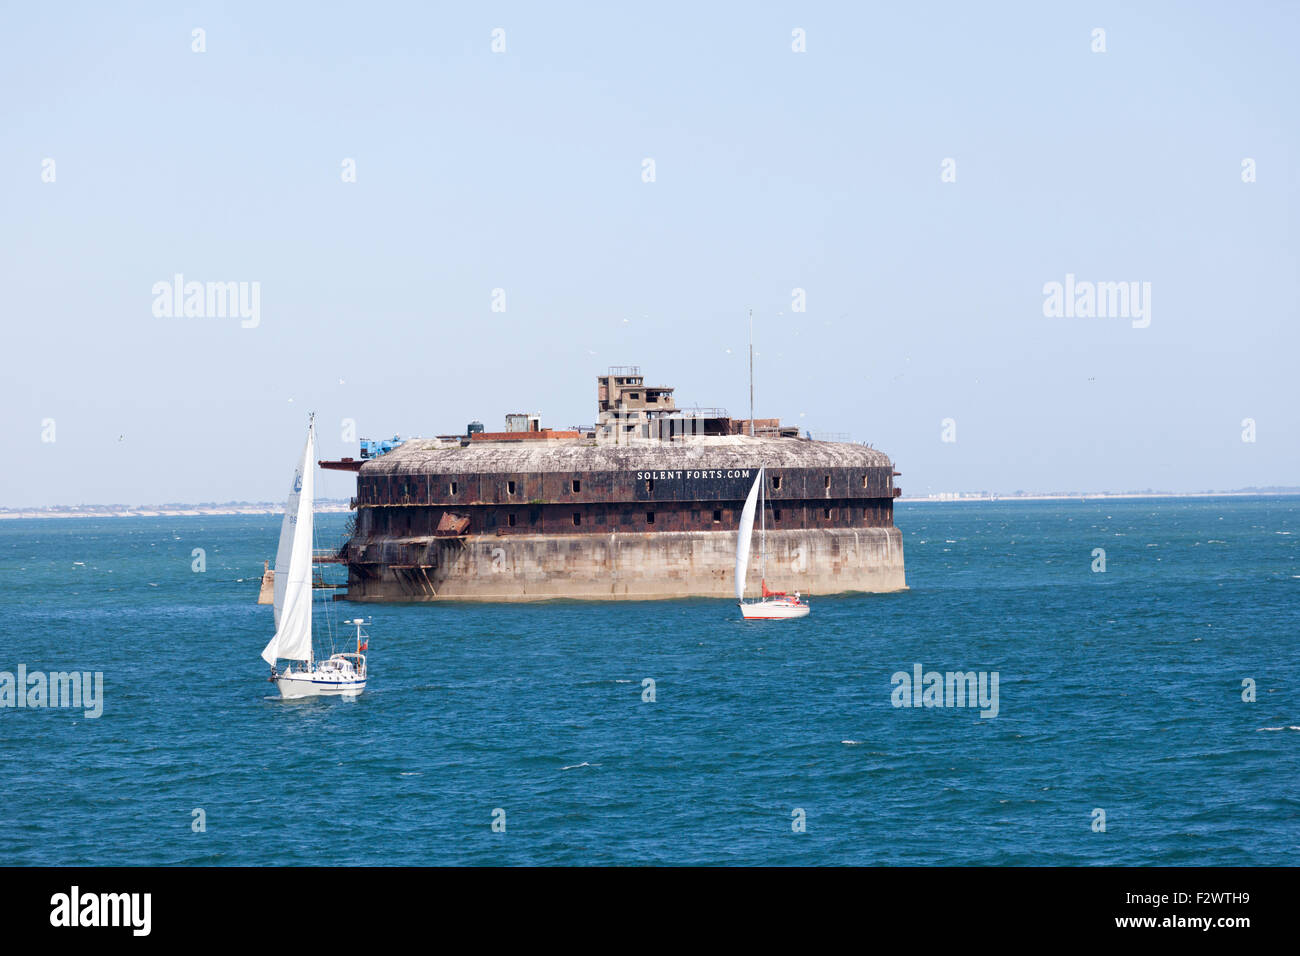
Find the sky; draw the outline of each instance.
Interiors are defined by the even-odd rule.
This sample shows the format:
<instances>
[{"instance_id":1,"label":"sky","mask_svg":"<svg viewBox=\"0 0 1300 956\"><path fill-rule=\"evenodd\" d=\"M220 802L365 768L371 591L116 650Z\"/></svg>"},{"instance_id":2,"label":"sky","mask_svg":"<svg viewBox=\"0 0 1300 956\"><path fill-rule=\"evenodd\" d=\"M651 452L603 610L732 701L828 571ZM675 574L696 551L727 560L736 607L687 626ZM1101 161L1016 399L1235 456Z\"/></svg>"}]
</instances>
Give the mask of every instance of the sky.
<instances>
[{"instance_id":1,"label":"sky","mask_svg":"<svg viewBox=\"0 0 1300 956\"><path fill-rule=\"evenodd\" d=\"M5 4L0 12L0 279L4 287L0 433L11 462L0 474L0 507L279 499L315 410L322 458L357 454L356 438L459 433L471 419L499 429L507 412L537 411L555 428L595 422L595 378L611 365L640 365L649 383L676 386L678 401L748 414L747 311L754 311L757 415L874 444L894 458L904 493L1225 489L1300 483L1297 191L1300 5L1247 4L684 3L636 4ZM157 287L182 282L258 284L256 315L168 315ZM1050 314L1046 288L1071 283L1137 283L1146 316ZM325 472L317 494L348 497L353 476Z\"/></svg>"}]
</instances>

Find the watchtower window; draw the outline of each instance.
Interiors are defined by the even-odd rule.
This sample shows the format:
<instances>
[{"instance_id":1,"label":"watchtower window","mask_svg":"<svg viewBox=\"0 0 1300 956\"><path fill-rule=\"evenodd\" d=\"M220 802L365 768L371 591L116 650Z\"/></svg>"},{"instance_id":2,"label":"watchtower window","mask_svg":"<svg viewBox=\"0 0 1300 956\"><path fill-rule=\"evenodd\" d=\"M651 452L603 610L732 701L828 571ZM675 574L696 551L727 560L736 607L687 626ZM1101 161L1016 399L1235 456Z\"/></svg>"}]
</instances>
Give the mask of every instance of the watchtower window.
<instances>
[{"instance_id":1,"label":"watchtower window","mask_svg":"<svg viewBox=\"0 0 1300 956\"><path fill-rule=\"evenodd\" d=\"M508 520L507 522L509 527L514 527L516 524L516 516L513 512L508 515Z\"/></svg>"},{"instance_id":2,"label":"watchtower window","mask_svg":"<svg viewBox=\"0 0 1300 956\"><path fill-rule=\"evenodd\" d=\"M578 527L581 523L581 513L575 511L572 516L573 525Z\"/></svg>"},{"instance_id":3,"label":"watchtower window","mask_svg":"<svg viewBox=\"0 0 1300 956\"><path fill-rule=\"evenodd\" d=\"M781 476L772 476L772 490L780 490L781 486Z\"/></svg>"},{"instance_id":4,"label":"watchtower window","mask_svg":"<svg viewBox=\"0 0 1300 956\"><path fill-rule=\"evenodd\" d=\"M868 475L864 474L862 477L862 487L867 489L868 485Z\"/></svg>"},{"instance_id":5,"label":"watchtower window","mask_svg":"<svg viewBox=\"0 0 1300 956\"><path fill-rule=\"evenodd\" d=\"M514 481L507 481L507 493L514 496L516 488Z\"/></svg>"},{"instance_id":6,"label":"watchtower window","mask_svg":"<svg viewBox=\"0 0 1300 956\"><path fill-rule=\"evenodd\" d=\"M646 514L646 520L647 524L655 524L655 511L647 511Z\"/></svg>"},{"instance_id":7,"label":"watchtower window","mask_svg":"<svg viewBox=\"0 0 1300 956\"><path fill-rule=\"evenodd\" d=\"M720 509L715 509L713 512L713 523L720 523L722 519L722 513Z\"/></svg>"},{"instance_id":8,"label":"watchtower window","mask_svg":"<svg viewBox=\"0 0 1300 956\"><path fill-rule=\"evenodd\" d=\"M575 493L579 493L581 489L581 481L577 479L572 479L572 491Z\"/></svg>"},{"instance_id":9,"label":"watchtower window","mask_svg":"<svg viewBox=\"0 0 1300 956\"><path fill-rule=\"evenodd\" d=\"M449 486L449 491L451 495L456 495L458 488L458 482L451 482Z\"/></svg>"},{"instance_id":10,"label":"watchtower window","mask_svg":"<svg viewBox=\"0 0 1300 956\"><path fill-rule=\"evenodd\" d=\"M654 479L646 479L646 492L653 492L654 488Z\"/></svg>"},{"instance_id":11,"label":"watchtower window","mask_svg":"<svg viewBox=\"0 0 1300 956\"><path fill-rule=\"evenodd\" d=\"M824 482L824 488L829 489L831 485L831 476L826 474Z\"/></svg>"},{"instance_id":12,"label":"watchtower window","mask_svg":"<svg viewBox=\"0 0 1300 956\"><path fill-rule=\"evenodd\" d=\"M774 521L780 521L782 514L781 509L774 509L773 511L774 517Z\"/></svg>"},{"instance_id":13,"label":"watchtower window","mask_svg":"<svg viewBox=\"0 0 1300 956\"><path fill-rule=\"evenodd\" d=\"M829 519L832 517L832 509L828 508L823 509L824 513L824 518Z\"/></svg>"}]
</instances>

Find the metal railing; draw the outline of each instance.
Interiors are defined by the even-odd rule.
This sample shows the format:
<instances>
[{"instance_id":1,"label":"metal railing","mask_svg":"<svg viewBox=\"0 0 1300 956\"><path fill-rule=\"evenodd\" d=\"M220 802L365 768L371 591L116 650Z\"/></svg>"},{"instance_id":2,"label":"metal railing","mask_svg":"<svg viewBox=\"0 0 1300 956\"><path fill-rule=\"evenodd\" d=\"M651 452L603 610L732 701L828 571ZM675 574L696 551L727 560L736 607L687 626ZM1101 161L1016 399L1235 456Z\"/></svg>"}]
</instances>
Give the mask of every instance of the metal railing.
<instances>
[{"instance_id":1,"label":"metal railing","mask_svg":"<svg viewBox=\"0 0 1300 956\"><path fill-rule=\"evenodd\" d=\"M712 418L729 418L726 408L715 407L691 406L676 408L660 417Z\"/></svg>"}]
</instances>

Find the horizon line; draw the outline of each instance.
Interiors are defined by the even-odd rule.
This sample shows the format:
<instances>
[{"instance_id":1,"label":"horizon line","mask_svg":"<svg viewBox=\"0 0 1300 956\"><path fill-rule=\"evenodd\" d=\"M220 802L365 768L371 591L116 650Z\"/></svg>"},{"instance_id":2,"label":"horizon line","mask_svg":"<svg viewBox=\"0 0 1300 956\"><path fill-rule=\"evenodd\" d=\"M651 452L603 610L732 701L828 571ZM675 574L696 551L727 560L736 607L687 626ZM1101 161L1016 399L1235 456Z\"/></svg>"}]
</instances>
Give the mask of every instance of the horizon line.
<instances>
[{"instance_id":1,"label":"horizon line","mask_svg":"<svg viewBox=\"0 0 1300 956\"><path fill-rule=\"evenodd\" d=\"M1185 492L1146 490L1114 491L1030 492L1005 493L982 491L943 492L919 496L902 496L892 500L905 503L929 503L1019 501L1217 497L1283 497L1300 495L1300 486L1253 486L1241 489ZM118 504L87 504L16 507L0 506L0 518L47 517L224 515L281 513L284 504L277 501L231 501L225 502L171 503L134 505ZM316 503L322 513L341 513L351 511L350 498L320 498Z\"/></svg>"}]
</instances>

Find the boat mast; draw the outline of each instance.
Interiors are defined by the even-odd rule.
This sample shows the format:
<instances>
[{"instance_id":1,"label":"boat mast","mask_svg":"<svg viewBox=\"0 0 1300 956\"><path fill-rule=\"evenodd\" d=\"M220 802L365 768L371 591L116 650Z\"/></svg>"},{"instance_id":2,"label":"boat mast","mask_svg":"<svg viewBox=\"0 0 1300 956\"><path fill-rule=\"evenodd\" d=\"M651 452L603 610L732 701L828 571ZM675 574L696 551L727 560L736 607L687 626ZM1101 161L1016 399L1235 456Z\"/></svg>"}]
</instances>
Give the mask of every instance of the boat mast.
<instances>
[{"instance_id":1,"label":"boat mast","mask_svg":"<svg viewBox=\"0 0 1300 956\"><path fill-rule=\"evenodd\" d=\"M765 470L760 469L760 496L759 500L760 518L760 578L762 583L763 597L766 598L765 571L766 548L765 541L766 486Z\"/></svg>"},{"instance_id":2,"label":"boat mast","mask_svg":"<svg viewBox=\"0 0 1300 956\"><path fill-rule=\"evenodd\" d=\"M762 582L762 590L766 592L765 579L765 564L766 554L765 537L766 481L764 470L760 467L759 475L760 491L758 504L760 513L760 578ZM749 419L749 428L750 438L755 437L754 406L753 339L752 307L748 310L749 322L749 396L750 400Z\"/></svg>"},{"instance_id":3,"label":"boat mast","mask_svg":"<svg viewBox=\"0 0 1300 956\"><path fill-rule=\"evenodd\" d=\"M313 481L311 498L308 510L311 522L310 556L308 570L308 625L309 645L308 670L314 670L314 640L311 631L311 606L314 599L314 548L315 544L314 485ZM310 411L309 416L309 442L313 451L305 464L305 469L315 467L315 436L314 427L315 411Z\"/></svg>"}]
</instances>

